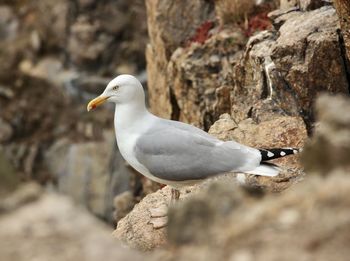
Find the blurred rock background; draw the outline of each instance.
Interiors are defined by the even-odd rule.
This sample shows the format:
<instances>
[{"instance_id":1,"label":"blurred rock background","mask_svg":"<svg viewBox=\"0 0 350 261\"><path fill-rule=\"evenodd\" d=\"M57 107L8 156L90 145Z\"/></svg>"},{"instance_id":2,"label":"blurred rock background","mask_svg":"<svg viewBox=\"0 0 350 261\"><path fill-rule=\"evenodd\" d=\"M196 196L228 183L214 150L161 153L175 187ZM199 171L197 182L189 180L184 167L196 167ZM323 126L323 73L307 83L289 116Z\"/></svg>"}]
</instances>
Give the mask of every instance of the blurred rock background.
<instances>
[{"instance_id":1,"label":"blurred rock background","mask_svg":"<svg viewBox=\"0 0 350 261\"><path fill-rule=\"evenodd\" d=\"M73 1L31 0L1 0L0 6L0 232L1 243L0 260L32 260L52 258L56 260L78 260L114 259L123 253L123 260L258 260L347 260L350 216L348 210L349 136L350 44L348 32L350 17L348 0L243 1L215 0L174 1L162 0L77 0ZM306 147L301 159L297 155L275 161L284 168L280 176L273 178L247 176L243 188L230 174L182 191L181 202L170 210L168 226L156 230L152 224L149 209L169 202L170 190L147 180L129 168L118 152L113 131L113 107L105 106L91 113L86 113L86 102L100 93L111 78L120 73L135 74L147 88L150 110L160 116L193 124L224 140L234 140L255 147ZM103 225L89 213L111 224L118 224L113 236L119 240L112 240L112 229ZM122 248L119 241L139 251L155 251L146 255ZM333 96L323 96L314 102L324 92Z\"/></svg>"},{"instance_id":2,"label":"blurred rock background","mask_svg":"<svg viewBox=\"0 0 350 261\"><path fill-rule=\"evenodd\" d=\"M113 129L113 108L107 106L91 114L86 114L86 102L103 91L109 80L117 74L126 73L137 75L145 82L145 65L144 50L148 38L147 33L145 4L142 0L136 1L29 1L2 1L0 8L0 124L1 160L5 162L1 175L9 181L2 186L4 190L11 190L14 185L23 181L35 180L42 184L52 184L58 191L70 196L77 202L85 206L96 215L110 222L113 221L113 199L115 195L128 191L137 196L142 194L142 188L139 177L129 169L120 156L116 147Z\"/></svg>"}]
</instances>

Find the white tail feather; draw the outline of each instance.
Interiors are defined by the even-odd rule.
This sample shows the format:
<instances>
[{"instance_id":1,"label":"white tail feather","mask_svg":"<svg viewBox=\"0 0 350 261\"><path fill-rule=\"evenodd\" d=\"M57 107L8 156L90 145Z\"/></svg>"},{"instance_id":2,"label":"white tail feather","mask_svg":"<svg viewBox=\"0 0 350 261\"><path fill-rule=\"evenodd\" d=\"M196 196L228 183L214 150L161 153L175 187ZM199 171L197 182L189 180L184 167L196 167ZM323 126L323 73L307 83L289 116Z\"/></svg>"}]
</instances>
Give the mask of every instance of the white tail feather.
<instances>
[{"instance_id":1,"label":"white tail feather","mask_svg":"<svg viewBox=\"0 0 350 261\"><path fill-rule=\"evenodd\" d=\"M271 177L276 176L279 174L280 170L281 169L276 166L272 165L267 165L264 164L260 165L256 168L250 171L245 171L245 173L250 174L265 176L267 176Z\"/></svg>"}]
</instances>

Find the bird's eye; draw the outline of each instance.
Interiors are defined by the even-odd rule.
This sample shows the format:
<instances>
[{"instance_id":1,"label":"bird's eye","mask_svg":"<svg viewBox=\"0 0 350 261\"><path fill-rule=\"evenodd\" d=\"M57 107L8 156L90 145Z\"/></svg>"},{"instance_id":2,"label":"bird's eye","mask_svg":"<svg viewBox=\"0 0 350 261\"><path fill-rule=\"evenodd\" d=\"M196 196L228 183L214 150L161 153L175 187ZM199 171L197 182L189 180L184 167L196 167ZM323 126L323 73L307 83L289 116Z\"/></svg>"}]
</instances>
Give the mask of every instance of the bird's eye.
<instances>
[{"instance_id":1,"label":"bird's eye","mask_svg":"<svg viewBox=\"0 0 350 261\"><path fill-rule=\"evenodd\" d=\"M119 87L120 86L115 86L111 89L113 90L117 90Z\"/></svg>"}]
</instances>

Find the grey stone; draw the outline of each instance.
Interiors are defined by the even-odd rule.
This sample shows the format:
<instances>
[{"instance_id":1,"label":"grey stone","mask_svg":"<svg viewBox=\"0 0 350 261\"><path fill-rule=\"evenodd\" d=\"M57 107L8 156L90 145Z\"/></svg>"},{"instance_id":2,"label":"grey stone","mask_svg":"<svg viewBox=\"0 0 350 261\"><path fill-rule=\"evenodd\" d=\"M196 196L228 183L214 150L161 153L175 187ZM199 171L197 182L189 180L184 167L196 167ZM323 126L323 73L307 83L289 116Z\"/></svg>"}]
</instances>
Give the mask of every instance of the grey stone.
<instances>
[{"instance_id":1,"label":"grey stone","mask_svg":"<svg viewBox=\"0 0 350 261\"><path fill-rule=\"evenodd\" d=\"M55 175L58 182L58 190L62 193L71 197L76 202L83 205L95 214L106 219L111 222L113 218L112 214L113 210L113 199L116 195L129 189L130 171L127 169L121 156L117 153L114 133L110 131L104 133L102 141L79 143L73 143L67 139L58 140L45 154L45 162L50 172Z\"/></svg>"}]
</instances>

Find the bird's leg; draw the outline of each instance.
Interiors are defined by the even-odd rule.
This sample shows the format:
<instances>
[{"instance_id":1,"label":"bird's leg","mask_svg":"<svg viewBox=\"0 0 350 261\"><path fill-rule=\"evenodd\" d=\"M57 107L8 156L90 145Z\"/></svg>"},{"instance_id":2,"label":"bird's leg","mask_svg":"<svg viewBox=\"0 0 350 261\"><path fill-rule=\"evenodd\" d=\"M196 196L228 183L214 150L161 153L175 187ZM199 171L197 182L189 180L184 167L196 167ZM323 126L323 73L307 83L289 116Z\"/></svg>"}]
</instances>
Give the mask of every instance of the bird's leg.
<instances>
[{"instance_id":1,"label":"bird's leg","mask_svg":"<svg viewBox=\"0 0 350 261\"><path fill-rule=\"evenodd\" d=\"M149 209L150 213L150 223L152 224L154 229L164 228L167 224L168 218L167 219L168 206L164 203L157 207ZM171 197L170 204L173 204L179 199L180 195L180 191L172 188L171 191Z\"/></svg>"}]
</instances>

